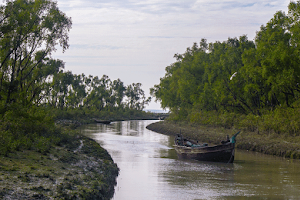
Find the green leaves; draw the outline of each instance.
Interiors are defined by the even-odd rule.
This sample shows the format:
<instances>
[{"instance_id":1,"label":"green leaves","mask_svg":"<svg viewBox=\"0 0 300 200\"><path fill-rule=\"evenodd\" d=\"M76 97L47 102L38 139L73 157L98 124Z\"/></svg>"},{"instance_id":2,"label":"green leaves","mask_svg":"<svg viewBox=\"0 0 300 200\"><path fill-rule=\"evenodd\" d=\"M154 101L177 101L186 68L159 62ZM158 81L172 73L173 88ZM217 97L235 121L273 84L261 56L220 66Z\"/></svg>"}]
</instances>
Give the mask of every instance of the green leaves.
<instances>
[{"instance_id":1,"label":"green leaves","mask_svg":"<svg viewBox=\"0 0 300 200\"><path fill-rule=\"evenodd\" d=\"M54 73L52 80L48 85L47 92L42 99L44 105L49 105L55 108L66 109L84 108L93 109L98 111L107 110L111 111L126 108L137 110L143 110L146 104L150 102L151 98L146 98L144 92L141 87L141 83L134 83L127 86L119 79L113 81L112 82L108 76L104 75L100 78L97 76L94 77L90 75L87 78L84 74L80 75L73 74L70 72L59 71L58 73ZM62 64L61 62L49 60L52 65L55 66ZM50 68L47 70L53 70L57 68Z\"/></svg>"},{"instance_id":2,"label":"green leaves","mask_svg":"<svg viewBox=\"0 0 300 200\"><path fill-rule=\"evenodd\" d=\"M173 111L181 111L185 110L185 117L196 109L201 111L236 112L246 114L260 115L266 110L274 110L276 107L285 105L289 107L300 97L300 66L300 1L290 3L288 15L281 11L275 13L273 18L257 32L255 42L249 41L245 35L238 38L228 38L228 40L223 42L216 42L207 44L205 38L200 41L200 48L195 44L182 55L176 54L174 57L178 60L166 68L166 75L161 80L159 84L152 88L152 95L156 97L161 103L164 108L168 108Z\"/></svg>"},{"instance_id":3,"label":"green leaves","mask_svg":"<svg viewBox=\"0 0 300 200\"><path fill-rule=\"evenodd\" d=\"M242 89L243 82L241 81L242 75L238 74L231 82L230 79L231 75L238 71L243 67L242 56L243 52L248 49L254 48L253 42L248 41L246 35L239 38L230 38L225 42L218 42L207 44L205 39L201 40L199 49L195 43L192 48L188 48L185 54L181 55L176 55L179 59L170 66L166 68L166 74L164 78L162 78L160 84L151 89L152 95L161 101L163 107L167 107L174 111L180 110L181 113L186 113L195 108L203 110L228 110L232 111L238 109L243 106L247 102L240 103L244 99Z\"/></svg>"},{"instance_id":4,"label":"green leaves","mask_svg":"<svg viewBox=\"0 0 300 200\"><path fill-rule=\"evenodd\" d=\"M144 109L146 104L148 104L151 100L151 98L146 98L144 92L141 87L143 85L140 83L132 83L132 84L127 86L125 93L125 94L127 98L127 107L131 109L142 110Z\"/></svg>"},{"instance_id":5,"label":"green leaves","mask_svg":"<svg viewBox=\"0 0 300 200\"><path fill-rule=\"evenodd\" d=\"M71 20L57 8L57 4L49 0L38 0L34 1L26 0L9 1L0 7L0 17L3 21L0 21L0 44L2 48L0 50L0 101L5 101L5 107L14 102L27 106L35 102L39 102L42 93L46 84L45 80L49 79L53 74L58 72L58 68L63 68L62 62L50 59L51 52L56 50L56 45L60 44L63 50L68 49L68 33L72 25Z\"/></svg>"}]
</instances>

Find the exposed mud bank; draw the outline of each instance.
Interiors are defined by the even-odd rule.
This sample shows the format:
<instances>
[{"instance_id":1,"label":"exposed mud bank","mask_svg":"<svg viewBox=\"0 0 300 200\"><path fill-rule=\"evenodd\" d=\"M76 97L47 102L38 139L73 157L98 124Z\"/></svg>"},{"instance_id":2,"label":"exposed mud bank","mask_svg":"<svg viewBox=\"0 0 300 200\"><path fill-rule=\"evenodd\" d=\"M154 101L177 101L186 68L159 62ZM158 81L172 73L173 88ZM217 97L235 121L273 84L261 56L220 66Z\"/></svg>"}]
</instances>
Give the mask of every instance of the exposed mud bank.
<instances>
[{"instance_id":1,"label":"exposed mud bank","mask_svg":"<svg viewBox=\"0 0 300 200\"><path fill-rule=\"evenodd\" d=\"M242 131L237 137L236 147L240 149L259 152L271 155L274 155L289 158L300 159L300 148L299 137L285 136L281 136L276 134L264 135L260 135L259 133ZM239 130L231 129L218 128L205 126L196 125L190 125L182 123L176 123L168 121L159 121L161 122L154 123L147 126L147 129L160 133L170 135L174 135L180 133L189 138L192 139L213 144L219 144L221 140L225 139L227 135L231 136Z\"/></svg>"},{"instance_id":2,"label":"exposed mud bank","mask_svg":"<svg viewBox=\"0 0 300 200\"><path fill-rule=\"evenodd\" d=\"M116 164L115 164L106 150L93 140L78 134L75 138L67 142L65 146L61 146L53 147L48 154L42 154L35 151L29 151L15 152L10 154L6 157L0 157L0 199L101 199L111 199L114 193L114 188L119 170Z\"/></svg>"}]
</instances>

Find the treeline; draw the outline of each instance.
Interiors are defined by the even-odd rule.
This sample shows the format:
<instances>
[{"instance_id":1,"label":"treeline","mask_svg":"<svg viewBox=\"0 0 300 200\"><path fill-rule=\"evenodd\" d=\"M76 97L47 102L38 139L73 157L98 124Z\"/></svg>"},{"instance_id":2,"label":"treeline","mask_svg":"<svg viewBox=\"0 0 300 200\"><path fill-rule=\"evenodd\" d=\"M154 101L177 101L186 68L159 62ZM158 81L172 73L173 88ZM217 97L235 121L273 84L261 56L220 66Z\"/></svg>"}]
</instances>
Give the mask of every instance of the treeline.
<instances>
[{"instance_id":1,"label":"treeline","mask_svg":"<svg viewBox=\"0 0 300 200\"><path fill-rule=\"evenodd\" d=\"M83 74L79 75L75 75L70 72L65 72L61 71L51 77L51 82L48 83L44 93L42 94L43 98L40 98L38 104L48 108L53 108L56 112L56 117L65 119L74 118L83 118L87 116L92 117L106 119L128 119L134 115L144 116L143 110L147 104L151 101L151 98L146 98L144 91L141 87L141 83L133 83L127 86L119 79L112 81L108 76L104 75L100 78L92 75L86 76Z\"/></svg>"},{"instance_id":2,"label":"treeline","mask_svg":"<svg viewBox=\"0 0 300 200\"><path fill-rule=\"evenodd\" d=\"M167 67L165 76L161 79L159 84L154 86L151 90L152 95L161 102L162 108L168 108L172 111L174 120L185 120L196 123L224 126L228 128L236 127L252 130L282 133L299 134L300 126L300 58L300 1L289 3L287 14L279 10L266 25L262 25L256 36L254 41L249 41L246 35L236 38L230 38L226 41L222 42L207 43L206 39L202 39L199 45L196 43L183 54L175 54L176 62Z\"/></svg>"},{"instance_id":3,"label":"treeline","mask_svg":"<svg viewBox=\"0 0 300 200\"><path fill-rule=\"evenodd\" d=\"M75 75L70 72L64 72L64 61L51 58L51 53L56 50L56 45L60 44L64 52L69 47L68 42L68 33L71 28L71 19L65 16L57 7L55 2L44 0L32 1L24 0L19 1L7 1L0 11L0 43L1 47L0 52L0 109L2 115L11 108L17 105L22 105L23 107L38 106L46 106L60 109L85 107L99 111L106 109L123 108L142 110L151 99L146 99L140 83L136 83L126 86L120 79L112 81L105 74L102 78L82 75Z\"/></svg>"},{"instance_id":4,"label":"treeline","mask_svg":"<svg viewBox=\"0 0 300 200\"><path fill-rule=\"evenodd\" d=\"M123 115L141 114L143 109L150 99L146 97L140 83L134 83L127 86L120 80L110 80L108 76L99 77L95 76L76 75L69 72L64 72L64 61L52 58L51 53L57 50L55 46L60 45L63 52L69 48L69 38L68 34L72 25L71 19L58 9L57 2L50 0L7 0L1 4L0 9L0 130L0 154L6 154L14 150L25 149L35 149L46 153L53 144L59 144L69 137L54 125L54 120L68 118L79 118L84 119L94 117L109 117L118 111Z\"/></svg>"},{"instance_id":5,"label":"treeline","mask_svg":"<svg viewBox=\"0 0 300 200\"><path fill-rule=\"evenodd\" d=\"M145 94L141 87L141 83L133 83L127 86L119 79L112 81L108 76L104 75L100 78L92 75L86 76L83 74L79 75L75 75L70 72L63 72L62 70L47 79L52 79L47 83L36 104L62 109L86 108L90 110L101 111L126 109L143 110L146 104L150 103L151 98L146 98Z\"/></svg>"}]
</instances>

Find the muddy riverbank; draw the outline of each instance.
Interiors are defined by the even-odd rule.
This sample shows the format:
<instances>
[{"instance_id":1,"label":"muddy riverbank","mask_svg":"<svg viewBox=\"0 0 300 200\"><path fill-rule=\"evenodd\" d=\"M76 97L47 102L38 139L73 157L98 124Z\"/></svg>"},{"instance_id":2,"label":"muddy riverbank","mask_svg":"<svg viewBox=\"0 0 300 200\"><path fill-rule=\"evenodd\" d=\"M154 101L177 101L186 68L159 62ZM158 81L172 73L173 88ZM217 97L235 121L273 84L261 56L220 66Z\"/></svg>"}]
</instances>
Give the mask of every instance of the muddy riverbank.
<instances>
[{"instance_id":1,"label":"muddy riverbank","mask_svg":"<svg viewBox=\"0 0 300 200\"><path fill-rule=\"evenodd\" d=\"M0 199L104 199L111 199L114 193L114 188L119 170L106 150L93 140L81 135L77 135L67 141L64 146L58 146L52 147L48 154L44 154L33 151L19 151L12 153L5 157L3 156L0 157Z\"/></svg>"},{"instance_id":2,"label":"muddy riverbank","mask_svg":"<svg viewBox=\"0 0 300 200\"><path fill-rule=\"evenodd\" d=\"M285 136L281 136L277 134L262 135L256 132L251 132L241 131L237 138L236 147L240 149L259 152L266 154L280 156L289 158L300 159L300 148L299 137ZM182 123L178 123L167 121L162 121L154 123L147 126L147 129L160 133L170 135L174 135L181 132L184 136L193 139L213 144L219 144L221 140L225 139L227 135L231 136L239 130L233 129L228 129L217 127L212 127L196 125L191 125Z\"/></svg>"}]
</instances>

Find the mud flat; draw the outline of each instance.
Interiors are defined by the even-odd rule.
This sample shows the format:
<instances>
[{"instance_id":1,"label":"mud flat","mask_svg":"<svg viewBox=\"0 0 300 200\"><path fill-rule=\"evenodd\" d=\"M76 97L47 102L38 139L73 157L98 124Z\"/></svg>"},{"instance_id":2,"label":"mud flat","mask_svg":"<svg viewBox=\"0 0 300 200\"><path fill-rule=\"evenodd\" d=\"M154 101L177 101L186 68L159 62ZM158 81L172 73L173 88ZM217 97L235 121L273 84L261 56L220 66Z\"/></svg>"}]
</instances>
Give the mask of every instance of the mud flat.
<instances>
[{"instance_id":1,"label":"mud flat","mask_svg":"<svg viewBox=\"0 0 300 200\"><path fill-rule=\"evenodd\" d=\"M19 151L12 153L5 157L3 156L0 157L0 199L104 199L102 200L111 199L114 193L114 188L119 171L119 169L105 149L93 140L81 135L77 135L65 143L65 145L53 147L48 153L44 154L29 150L27 151Z\"/></svg>"}]
</instances>

